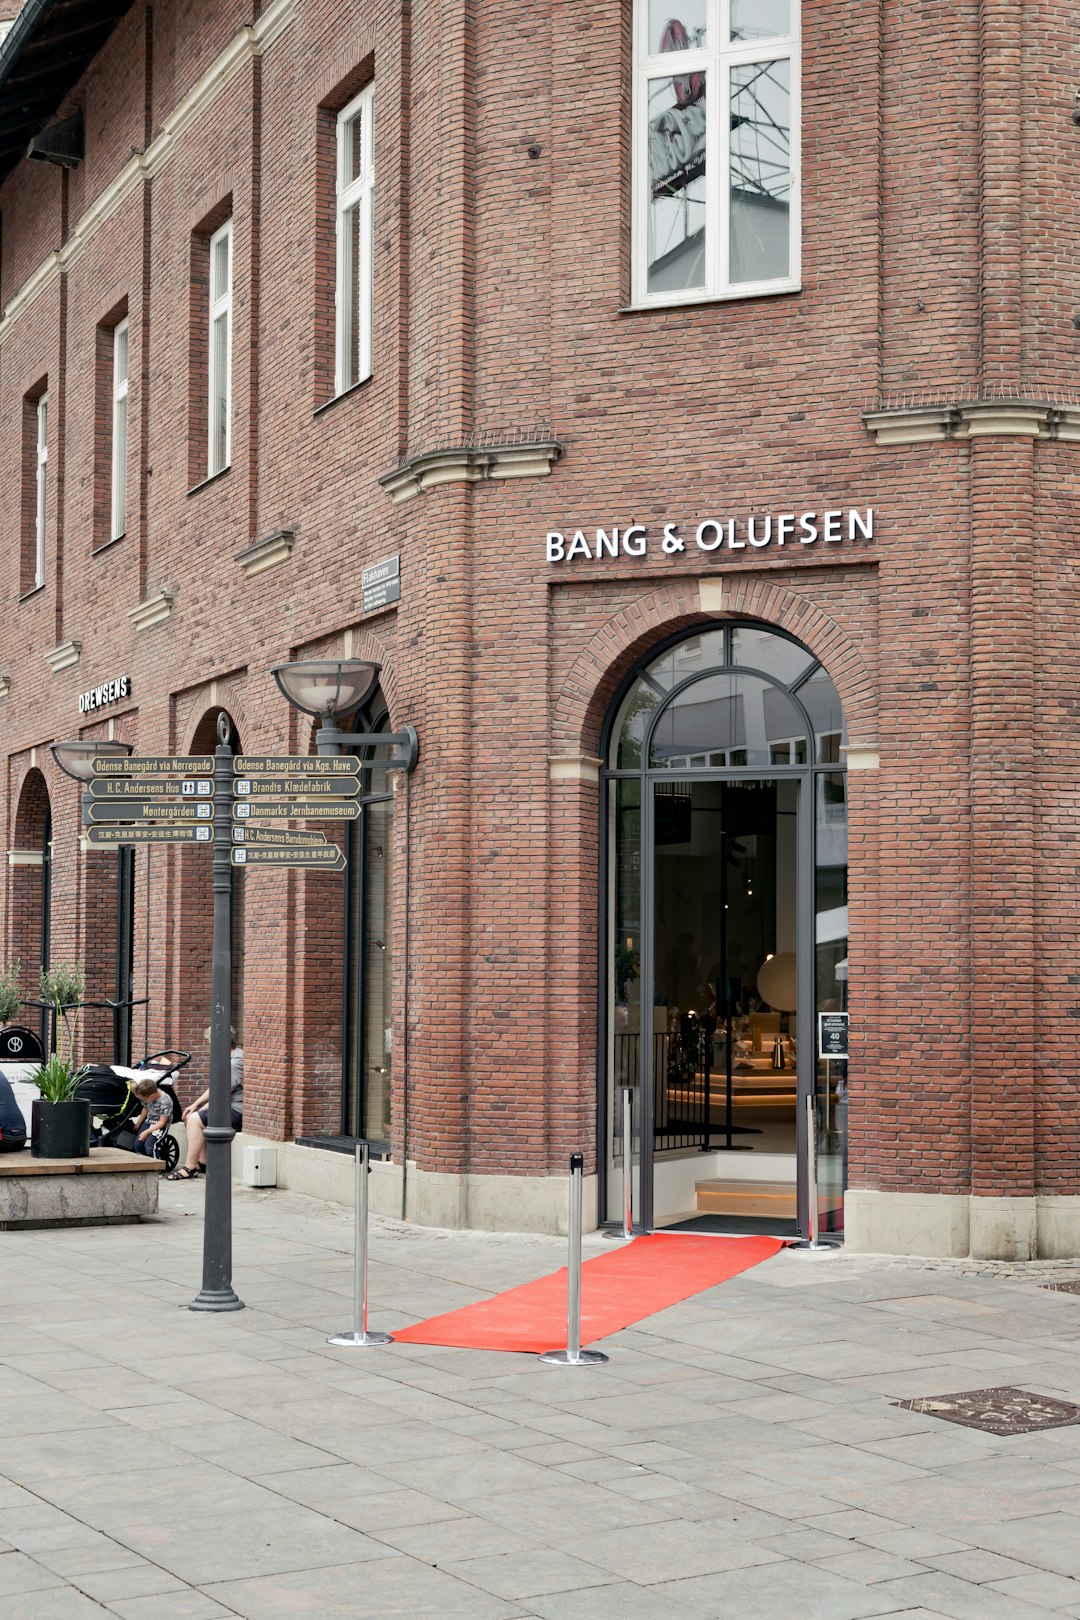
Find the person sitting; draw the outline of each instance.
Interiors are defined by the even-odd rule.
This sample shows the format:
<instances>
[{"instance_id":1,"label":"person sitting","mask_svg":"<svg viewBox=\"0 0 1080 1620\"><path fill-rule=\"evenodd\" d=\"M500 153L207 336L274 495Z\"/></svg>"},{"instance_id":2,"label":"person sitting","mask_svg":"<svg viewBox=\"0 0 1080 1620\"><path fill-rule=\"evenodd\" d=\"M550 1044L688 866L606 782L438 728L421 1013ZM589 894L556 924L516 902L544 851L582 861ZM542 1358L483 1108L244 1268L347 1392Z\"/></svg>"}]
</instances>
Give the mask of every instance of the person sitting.
<instances>
[{"instance_id":1,"label":"person sitting","mask_svg":"<svg viewBox=\"0 0 1080 1620\"><path fill-rule=\"evenodd\" d=\"M131 1127L136 1136L136 1151L153 1157L157 1152L162 1134L167 1131L172 1120L172 1102L169 1096L161 1090L153 1079L148 1078L138 1081L132 1088L135 1096L143 1103L142 1111Z\"/></svg>"},{"instance_id":2,"label":"person sitting","mask_svg":"<svg viewBox=\"0 0 1080 1620\"><path fill-rule=\"evenodd\" d=\"M171 1181L188 1181L196 1179L206 1169L205 1134L208 1116L209 1087L196 1100L183 1111L182 1118L187 1128L187 1152L184 1164L165 1177ZM231 1068L231 1121L234 1131L242 1129L243 1093L243 1049L237 1044L235 1029L232 1033Z\"/></svg>"}]
</instances>

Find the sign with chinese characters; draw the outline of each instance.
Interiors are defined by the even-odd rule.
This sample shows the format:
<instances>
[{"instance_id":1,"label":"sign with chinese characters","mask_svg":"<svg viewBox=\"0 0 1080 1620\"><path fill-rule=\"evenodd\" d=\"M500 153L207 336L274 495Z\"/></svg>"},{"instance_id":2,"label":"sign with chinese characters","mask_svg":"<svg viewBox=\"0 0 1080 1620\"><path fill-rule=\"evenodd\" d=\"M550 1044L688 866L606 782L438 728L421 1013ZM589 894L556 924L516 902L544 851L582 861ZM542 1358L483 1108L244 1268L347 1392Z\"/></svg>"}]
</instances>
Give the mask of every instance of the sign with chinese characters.
<instances>
[{"instance_id":1,"label":"sign with chinese characters","mask_svg":"<svg viewBox=\"0 0 1080 1620\"><path fill-rule=\"evenodd\" d=\"M800 552L816 546L871 541L874 537L874 510L870 507L796 511L762 515L707 517L691 523L665 522L653 525L620 523L602 527L553 529L546 533L546 560L551 565L579 559L600 560L628 557L747 553L785 549Z\"/></svg>"},{"instance_id":2,"label":"sign with chinese characters","mask_svg":"<svg viewBox=\"0 0 1080 1620\"><path fill-rule=\"evenodd\" d=\"M79 695L78 703L80 715L91 713L105 706L122 701L131 695L132 684L130 675L123 675L88 690Z\"/></svg>"}]
</instances>

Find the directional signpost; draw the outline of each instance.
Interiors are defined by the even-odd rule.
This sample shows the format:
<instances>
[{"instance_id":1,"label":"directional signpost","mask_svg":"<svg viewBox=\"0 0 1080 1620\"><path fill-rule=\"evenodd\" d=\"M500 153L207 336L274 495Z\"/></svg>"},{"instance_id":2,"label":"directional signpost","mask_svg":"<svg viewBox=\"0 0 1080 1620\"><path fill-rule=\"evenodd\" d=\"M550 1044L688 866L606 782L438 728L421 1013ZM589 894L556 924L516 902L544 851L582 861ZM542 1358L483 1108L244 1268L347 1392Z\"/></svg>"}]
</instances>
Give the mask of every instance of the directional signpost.
<instances>
[{"instance_id":1,"label":"directional signpost","mask_svg":"<svg viewBox=\"0 0 1080 1620\"><path fill-rule=\"evenodd\" d=\"M213 836L213 826L209 823L161 825L154 824L140 825L92 825L87 829L86 838L89 844L96 847L117 847L122 845L149 844L162 842L179 843L211 843Z\"/></svg>"},{"instance_id":2,"label":"directional signpost","mask_svg":"<svg viewBox=\"0 0 1080 1620\"><path fill-rule=\"evenodd\" d=\"M246 869L255 866L302 868L336 871L344 871L347 863L344 853L334 845L328 843L321 846L274 848L258 845L253 847L243 846L234 847L231 852L232 865Z\"/></svg>"},{"instance_id":3,"label":"directional signpost","mask_svg":"<svg viewBox=\"0 0 1080 1620\"><path fill-rule=\"evenodd\" d=\"M288 819L342 821L359 819L364 811L362 805L353 801L313 800L297 796L264 800L236 800L232 806L232 816L235 821L260 821Z\"/></svg>"},{"instance_id":4,"label":"directional signpost","mask_svg":"<svg viewBox=\"0 0 1080 1620\"><path fill-rule=\"evenodd\" d=\"M326 846L328 842L325 834L319 831L269 828L234 824L232 830L233 844L256 844L281 848L301 848Z\"/></svg>"},{"instance_id":5,"label":"directional signpost","mask_svg":"<svg viewBox=\"0 0 1080 1620\"><path fill-rule=\"evenodd\" d=\"M346 854L321 831L265 826L269 821L353 821L362 817L361 773L371 761L351 754L233 756L227 715L218 714L218 744L212 756L107 756L93 760L93 779L82 800L87 843L104 848L156 843L204 845L213 849L213 939L211 1042L202 1290L189 1308L204 1311L230 1311L244 1308L232 1287L231 1157L230 1062L233 1013L232 956L233 870L259 868L336 873L347 869ZM412 770L418 747L415 731L408 727L400 734L361 734L358 746L395 748L394 759L379 761L380 768Z\"/></svg>"}]
</instances>

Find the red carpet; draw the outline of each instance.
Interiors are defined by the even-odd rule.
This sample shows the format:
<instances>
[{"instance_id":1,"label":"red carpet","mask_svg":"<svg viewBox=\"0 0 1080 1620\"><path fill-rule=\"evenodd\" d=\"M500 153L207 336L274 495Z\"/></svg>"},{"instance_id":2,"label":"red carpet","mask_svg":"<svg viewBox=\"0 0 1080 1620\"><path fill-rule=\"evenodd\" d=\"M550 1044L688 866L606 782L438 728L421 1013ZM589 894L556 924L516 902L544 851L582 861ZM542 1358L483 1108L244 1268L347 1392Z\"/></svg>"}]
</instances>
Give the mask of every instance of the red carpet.
<instances>
[{"instance_id":1,"label":"red carpet","mask_svg":"<svg viewBox=\"0 0 1080 1620\"><path fill-rule=\"evenodd\" d=\"M715 1285L774 1255L784 1246L781 1240L762 1236L731 1238L709 1236L652 1234L584 1262L582 1269L582 1344L592 1343ZM552 1275L394 1333L395 1342L536 1353L566 1345L567 1273L564 1267Z\"/></svg>"}]
</instances>

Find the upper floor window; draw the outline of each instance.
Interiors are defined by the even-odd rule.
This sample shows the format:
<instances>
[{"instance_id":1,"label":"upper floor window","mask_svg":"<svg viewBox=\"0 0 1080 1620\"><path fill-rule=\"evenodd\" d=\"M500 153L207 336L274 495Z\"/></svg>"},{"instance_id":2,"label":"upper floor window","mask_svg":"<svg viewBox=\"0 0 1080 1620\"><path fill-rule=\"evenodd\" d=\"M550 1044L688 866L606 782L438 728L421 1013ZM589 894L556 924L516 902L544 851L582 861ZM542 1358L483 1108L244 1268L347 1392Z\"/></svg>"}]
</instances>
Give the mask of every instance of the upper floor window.
<instances>
[{"instance_id":1,"label":"upper floor window","mask_svg":"<svg viewBox=\"0 0 1080 1620\"><path fill-rule=\"evenodd\" d=\"M635 0L633 303L659 305L795 290L799 284L799 0Z\"/></svg>"},{"instance_id":2,"label":"upper floor window","mask_svg":"<svg viewBox=\"0 0 1080 1620\"><path fill-rule=\"evenodd\" d=\"M127 531L127 463L129 322L125 317L113 328L111 512L109 538L117 539Z\"/></svg>"},{"instance_id":3,"label":"upper floor window","mask_svg":"<svg viewBox=\"0 0 1080 1620\"><path fill-rule=\"evenodd\" d=\"M34 486L35 495L34 518L33 589L40 588L45 583L45 564L48 450L48 393L41 394L36 403L36 448Z\"/></svg>"},{"instance_id":4,"label":"upper floor window","mask_svg":"<svg viewBox=\"0 0 1080 1620\"><path fill-rule=\"evenodd\" d=\"M374 88L371 84L342 110L337 119L336 182L336 302L335 307L336 351L335 386L338 394L372 374L374 136Z\"/></svg>"},{"instance_id":5,"label":"upper floor window","mask_svg":"<svg viewBox=\"0 0 1080 1620\"><path fill-rule=\"evenodd\" d=\"M209 317L208 476L227 468L231 459L232 222L230 219L212 234L209 245Z\"/></svg>"}]
</instances>

